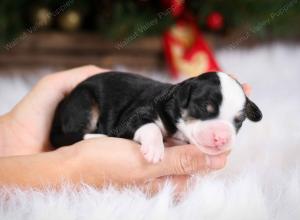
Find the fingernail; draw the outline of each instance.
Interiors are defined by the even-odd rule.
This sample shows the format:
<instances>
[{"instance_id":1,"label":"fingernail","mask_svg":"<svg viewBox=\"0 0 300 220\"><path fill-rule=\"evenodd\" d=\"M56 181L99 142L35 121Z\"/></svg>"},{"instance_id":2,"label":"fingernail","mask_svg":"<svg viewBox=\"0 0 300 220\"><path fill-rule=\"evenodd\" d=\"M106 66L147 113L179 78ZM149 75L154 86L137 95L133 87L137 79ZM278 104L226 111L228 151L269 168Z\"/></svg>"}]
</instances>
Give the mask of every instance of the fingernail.
<instances>
[{"instance_id":1,"label":"fingernail","mask_svg":"<svg viewBox=\"0 0 300 220\"><path fill-rule=\"evenodd\" d=\"M212 156L207 158L209 158L209 159L210 164L207 166L211 169L220 169L224 167L226 162L226 157L224 160L224 157L218 156Z\"/></svg>"}]
</instances>

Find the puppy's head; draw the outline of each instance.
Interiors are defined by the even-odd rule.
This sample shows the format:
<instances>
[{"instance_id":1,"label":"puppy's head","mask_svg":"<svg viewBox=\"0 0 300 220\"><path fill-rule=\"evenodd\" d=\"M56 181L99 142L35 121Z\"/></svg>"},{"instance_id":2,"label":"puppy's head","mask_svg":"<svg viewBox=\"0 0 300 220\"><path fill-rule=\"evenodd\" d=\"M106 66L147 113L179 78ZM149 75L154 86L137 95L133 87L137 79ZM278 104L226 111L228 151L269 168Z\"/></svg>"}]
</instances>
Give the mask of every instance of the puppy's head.
<instances>
[{"instance_id":1,"label":"puppy's head","mask_svg":"<svg viewBox=\"0 0 300 220\"><path fill-rule=\"evenodd\" d=\"M178 129L190 143L197 145L205 153L215 155L229 150L233 143L236 135L246 118L255 122L262 120L262 114L258 107L250 100L246 96L240 84L234 79L225 73L219 72L210 72L187 80L181 83L176 94L176 98L180 107L181 113L181 117L176 125Z\"/></svg>"}]
</instances>

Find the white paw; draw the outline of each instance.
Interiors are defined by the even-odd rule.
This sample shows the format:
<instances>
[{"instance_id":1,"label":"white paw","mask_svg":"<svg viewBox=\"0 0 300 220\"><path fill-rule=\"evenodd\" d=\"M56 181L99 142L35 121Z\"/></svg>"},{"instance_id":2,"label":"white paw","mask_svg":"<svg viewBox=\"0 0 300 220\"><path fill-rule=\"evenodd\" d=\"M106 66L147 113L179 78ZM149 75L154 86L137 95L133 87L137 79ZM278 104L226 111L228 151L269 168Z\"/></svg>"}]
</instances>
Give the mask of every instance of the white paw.
<instances>
[{"instance_id":1,"label":"white paw","mask_svg":"<svg viewBox=\"0 0 300 220\"><path fill-rule=\"evenodd\" d=\"M107 137L107 135L101 134L85 134L83 138L85 140L95 138L103 137Z\"/></svg>"},{"instance_id":2,"label":"white paw","mask_svg":"<svg viewBox=\"0 0 300 220\"><path fill-rule=\"evenodd\" d=\"M149 123L144 125L143 125L135 132L134 137L133 139L137 142L141 144L141 151L148 162L155 163L159 162L163 158L164 154L164 148L163 137L160 128L154 123Z\"/></svg>"},{"instance_id":3,"label":"white paw","mask_svg":"<svg viewBox=\"0 0 300 220\"><path fill-rule=\"evenodd\" d=\"M158 144L148 144L145 143L141 145L141 151L143 154L146 160L151 163L157 163L163 159L164 153L164 145Z\"/></svg>"}]
</instances>

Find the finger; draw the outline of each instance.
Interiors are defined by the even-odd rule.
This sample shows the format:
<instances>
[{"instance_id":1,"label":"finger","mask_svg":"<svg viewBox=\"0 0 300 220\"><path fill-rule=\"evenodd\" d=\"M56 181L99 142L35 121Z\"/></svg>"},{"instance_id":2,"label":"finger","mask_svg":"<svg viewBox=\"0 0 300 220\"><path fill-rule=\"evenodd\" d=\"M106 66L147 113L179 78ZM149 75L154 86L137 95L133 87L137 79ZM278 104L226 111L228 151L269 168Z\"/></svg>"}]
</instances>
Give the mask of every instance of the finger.
<instances>
[{"instance_id":1,"label":"finger","mask_svg":"<svg viewBox=\"0 0 300 220\"><path fill-rule=\"evenodd\" d=\"M52 110L51 106L56 106L60 100L74 89L74 87L82 81L93 75L106 71L106 70L100 68L92 65L87 65L89 66L84 66L64 71L49 75L44 78L34 87L29 96L35 96L35 100L39 101L40 109L48 109L48 108Z\"/></svg>"},{"instance_id":2,"label":"finger","mask_svg":"<svg viewBox=\"0 0 300 220\"><path fill-rule=\"evenodd\" d=\"M232 74L228 73L229 76L234 79L237 80L237 76L234 74Z\"/></svg>"},{"instance_id":3,"label":"finger","mask_svg":"<svg viewBox=\"0 0 300 220\"><path fill-rule=\"evenodd\" d=\"M181 140L172 138L169 138L164 142L165 146L165 147L169 147L183 145L187 145L188 143Z\"/></svg>"},{"instance_id":4,"label":"finger","mask_svg":"<svg viewBox=\"0 0 300 220\"><path fill-rule=\"evenodd\" d=\"M230 154L230 151L228 151L224 153L219 155L211 156L207 156L208 158L208 164L209 162L208 168L209 172L211 170L218 170L224 168L226 164L228 155Z\"/></svg>"},{"instance_id":5,"label":"finger","mask_svg":"<svg viewBox=\"0 0 300 220\"><path fill-rule=\"evenodd\" d=\"M206 172L209 170L221 169L225 166L226 162L227 155L223 154L216 156L212 156L206 155L199 150L198 148L193 145L185 145L181 146L177 146L168 148L165 148L165 154L164 159L160 162L156 164L149 164L145 172L150 176L154 177L173 175L188 175L197 173Z\"/></svg>"},{"instance_id":6,"label":"finger","mask_svg":"<svg viewBox=\"0 0 300 220\"><path fill-rule=\"evenodd\" d=\"M140 184L139 187L142 191L151 197L161 191L166 184L171 184L174 188L173 195L178 198L179 197L183 196L188 190L192 186L191 177L187 175L181 175L179 176L166 176L153 179L149 180L144 183Z\"/></svg>"},{"instance_id":7,"label":"finger","mask_svg":"<svg viewBox=\"0 0 300 220\"><path fill-rule=\"evenodd\" d=\"M90 77L96 74L108 71L107 69L103 69L93 65L89 65L85 66L79 67L64 71L59 72L52 75L56 80L59 85L61 85L61 88L64 93L68 93L77 85L81 82Z\"/></svg>"},{"instance_id":8,"label":"finger","mask_svg":"<svg viewBox=\"0 0 300 220\"><path fill-rule=\"evenodd\" d=\"M249 96L251 92L252 89L250 85L246 83L243 83L242 86L244 91L247 96ZM229 76L236 80L237 80L237 79L236 75L232 74L228 74Z\"/></svg>"},{"instance_id":9,"label":"finger","mask_svg":"<svg viewBox=\"0 0 300 220\"><path fill-rule=\"evenodd\" d=\"M87 65L89 66L84 66L48 75L41 79L37 84L27 96L27 99L34 99L39 102L39 105L42 110L45 105L46 109L50 105L54 105L58 102L76 86L76 85L90 76L107 70L96 67L97 66Z\"/></svg>"},{"instance_id":10,"label":"finger","mask_svg":"<svg viewBox=\"0 0 300 220\"><path fill-rule=\"evenodd\" d=\"M243 89L246 95L249 96L252 90L251 86L249 84L245 83L243 84L242 85Z\"/></svg>"}]
</instances>

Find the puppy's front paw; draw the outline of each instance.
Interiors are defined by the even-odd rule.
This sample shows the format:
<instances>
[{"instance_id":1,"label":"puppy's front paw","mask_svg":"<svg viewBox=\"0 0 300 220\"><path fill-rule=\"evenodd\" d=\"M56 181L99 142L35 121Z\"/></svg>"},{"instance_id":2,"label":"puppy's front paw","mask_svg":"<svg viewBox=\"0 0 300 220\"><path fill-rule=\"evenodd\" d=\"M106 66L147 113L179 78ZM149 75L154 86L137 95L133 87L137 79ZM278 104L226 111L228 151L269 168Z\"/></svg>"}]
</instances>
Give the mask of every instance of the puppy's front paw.
<instances>
[{"instance_id":1,"label":"puppy's front paw","mask_svg":"<svg viewBox=\"0 0 300 220\"><path fill-rule=\"evenodd\" d=\"M141 144L141 151L148 162L156 163L163 159L164 153L164 148L163 137L159 127L154 123L149 123L144 125L143 125L138 129L137 130L134 135L134 140Z\"/></svg>"},{"instance_id":2,"label":"puppy's front paw","mask_svg":"<svg viewBox=\"0 0 300 220\"><path fill-rule=\"evenodd\" d=\"M141 146L141 151L143 154L146 160L151 163L156 163L162 160L164 155L164 145L160 144L155 144L143 143Z\"/></svg>"}]
</instances>

